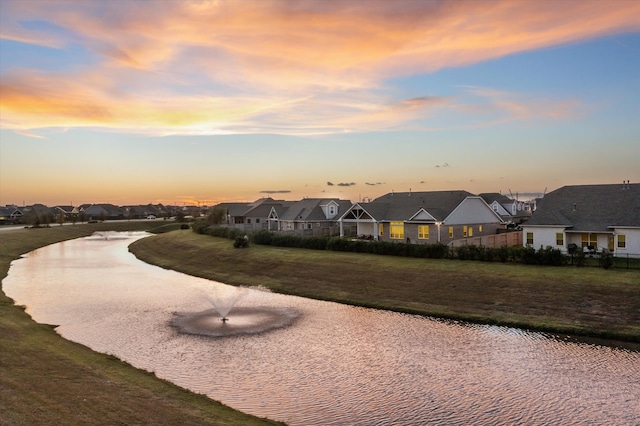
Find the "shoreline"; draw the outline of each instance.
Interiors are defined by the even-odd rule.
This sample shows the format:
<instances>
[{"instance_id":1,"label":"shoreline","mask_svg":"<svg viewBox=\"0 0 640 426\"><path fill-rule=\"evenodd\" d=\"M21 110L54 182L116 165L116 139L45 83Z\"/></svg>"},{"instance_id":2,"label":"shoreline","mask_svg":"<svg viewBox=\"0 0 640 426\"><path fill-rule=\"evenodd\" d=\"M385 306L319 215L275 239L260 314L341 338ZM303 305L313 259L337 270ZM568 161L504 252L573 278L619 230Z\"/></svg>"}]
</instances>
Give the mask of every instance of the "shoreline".
<instances>
[{"instance_id":1,"label":"shoreline","mask_svg":"<svg viewBox=\"0 0 640 426\"><path fill-rule=\"evenodd\" d=\"M411 259L386 256L281 248L253 245L247 250L229 249L233 241L209 236L174 233L145 238L132 244L128 249L142 261L168 269L233 285L262 285L280 293L364 307L432 317L438 319L508 327L543 333L562 339L605 342L610 345L640 351L640 313L633 307L640 304L640 284L632 284L639 275L634 271L613 271L534 266L488 264L474 261ZM394 285L378 280L372 263L378 263L390 275L403 272ZM552 283L555 273L557 280L565 280L568 273L577 281L566 290ZM613 276L619 281L616 285L599 282ZM495 274L510 275L497 284L493 278ZM440 268L425 280L424 276L432 268ZM429 278L440 276L436 284L428 284ZM589 275L582 287L580 274ZM465 297L460 297L460 292L469 292ZM558 305L554 307L543 303Z\"/></svg>"}]
</instances>

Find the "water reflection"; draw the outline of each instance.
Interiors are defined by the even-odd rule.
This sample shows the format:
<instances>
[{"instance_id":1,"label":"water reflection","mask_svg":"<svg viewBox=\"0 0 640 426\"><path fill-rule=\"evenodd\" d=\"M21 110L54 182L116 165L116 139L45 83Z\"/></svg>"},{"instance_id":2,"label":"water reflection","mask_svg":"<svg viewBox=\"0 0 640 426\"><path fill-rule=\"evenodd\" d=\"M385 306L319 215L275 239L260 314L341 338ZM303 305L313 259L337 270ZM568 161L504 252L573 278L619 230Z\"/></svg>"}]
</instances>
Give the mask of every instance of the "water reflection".
<instances>
[{"instance_id":1,"label":"water reflection","mask_svg":"<svg viewBox=\"0 0 640 426\"><path fill-rule=\"evenodd\" d=\"M169 324L178 312L202 312L212 307L202 294L225 285L146 265L127 252L127 244L143 235L133 234L124 239L84 238L43 248L14 263L3 284L6 293L39 322L61 325L56 329L64 337L118 357L163 378L241 410L296 425L391 424L638 424L640 413L637 402L640 392L640 353L628 350L566 342L519 330L436 321L415 316L354 307L252 290L236 303L239 309L262 307L294 311L300 315L292 325L256 335L242 335L221 339L177 333Z\"/></svg>"}]
</instances>

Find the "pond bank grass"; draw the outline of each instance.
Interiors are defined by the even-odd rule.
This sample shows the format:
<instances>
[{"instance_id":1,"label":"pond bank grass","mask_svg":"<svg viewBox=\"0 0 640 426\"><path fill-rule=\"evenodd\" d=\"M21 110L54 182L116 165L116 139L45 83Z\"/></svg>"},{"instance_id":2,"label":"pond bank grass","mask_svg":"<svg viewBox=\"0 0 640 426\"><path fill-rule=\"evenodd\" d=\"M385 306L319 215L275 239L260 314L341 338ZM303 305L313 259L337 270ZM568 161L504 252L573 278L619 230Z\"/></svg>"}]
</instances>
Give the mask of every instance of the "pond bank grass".
<instances>
[{"instance_id":1,"label":"pond bank grass","mask_svg":"<svg viewBox=\"0 0 640 426\"><path fill-rule=\"evenodd\" d=\"M234 285L265 286L277 292L355 305L478 323L501 325L565 335L584 336L640 343L640 273L635 270L611 270L569 267L549 267L441 259L422 259L253 245L246 249L235 249L231 240L187 232L174 232L139 240L129 248L140 259L165 268Z\"/></svg>"},{"instance_id":2,"label":"pond bank grass","mask_svg":"<svg viewBox=\"0 0 640 426\"><path fill-rule=\"evenodd\" d=\"M152 373L136 369L112 356L97 353L84 346L63 339L49 326L36 323L20 308L0 290L0 425L74 424L91 425L121 424L154 425L254 425L282 424L244 414L203 396L192 393L157 377ZM126 221L105 223L53 226L49 228L0 231L0 278L5 278L11 261L36 248L61 241L89 235L96 231L114 230L125 231L147 230L168 225L162 222Z\"/></svg>"}]
</instances>

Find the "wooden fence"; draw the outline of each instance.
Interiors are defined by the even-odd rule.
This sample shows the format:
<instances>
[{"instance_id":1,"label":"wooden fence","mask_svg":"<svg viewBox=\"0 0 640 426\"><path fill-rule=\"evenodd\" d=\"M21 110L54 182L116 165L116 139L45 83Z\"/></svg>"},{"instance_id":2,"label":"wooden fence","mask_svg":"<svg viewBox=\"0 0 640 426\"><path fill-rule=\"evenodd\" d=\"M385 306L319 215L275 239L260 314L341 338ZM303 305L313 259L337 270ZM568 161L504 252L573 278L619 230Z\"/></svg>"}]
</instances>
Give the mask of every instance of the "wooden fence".
<instances>
[{"instance_id":1,"label":"wooden fence","mask_svg":"<svg viewBox=\"0 0 640 426\"><path fill-rule=\"evenodd\" d=\"M447 245L452 248L463 246L469 246L473 245L478 246L482 246L490 248L498 248L504 246L523 246L523 231L514 231L505 233L495 234L476 237L471 237L452 241Z\"/></svg>"}]
</instances>

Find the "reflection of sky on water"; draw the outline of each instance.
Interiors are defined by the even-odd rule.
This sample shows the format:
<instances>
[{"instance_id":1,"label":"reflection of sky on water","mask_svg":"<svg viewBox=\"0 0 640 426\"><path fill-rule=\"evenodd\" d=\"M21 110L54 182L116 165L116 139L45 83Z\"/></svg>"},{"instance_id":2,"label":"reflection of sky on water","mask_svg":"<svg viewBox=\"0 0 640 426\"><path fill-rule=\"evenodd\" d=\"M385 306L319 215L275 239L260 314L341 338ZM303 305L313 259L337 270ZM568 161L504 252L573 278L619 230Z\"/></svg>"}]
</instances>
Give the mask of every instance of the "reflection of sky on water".
<instances>
[{"instance_id":1,"label":"reflection of sky on water","mask_svg":"<svg viewBox=\"0 0 640 426\"><path fill-rule=\"evenodd\" d=\"M197 312L212 308L204 293L234 292L228 286L143 264L127 251L127 245L140 235L135 234L129 240L86 238L45 247L14 263L4 284L5 292L40 322L59 325L58 332L67 338L119 357L131 364L241 410L293 424L421 424L428 423L497 424L635 424L640 416L640 408L629 403L631 395L640 395L640 353L592 345L561 342L536 333L498 327L466 325L251 290L239 300L237 306L291 308L302 315L292 326L263 334L219 339L178 334L168 325L175 312Z\"/></svg>"}]
</instances>

